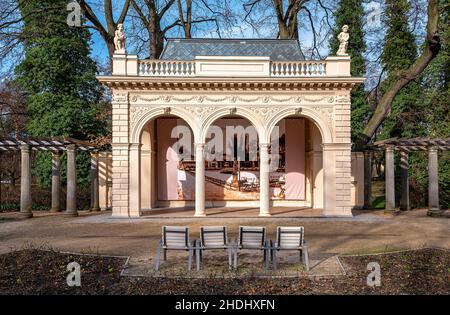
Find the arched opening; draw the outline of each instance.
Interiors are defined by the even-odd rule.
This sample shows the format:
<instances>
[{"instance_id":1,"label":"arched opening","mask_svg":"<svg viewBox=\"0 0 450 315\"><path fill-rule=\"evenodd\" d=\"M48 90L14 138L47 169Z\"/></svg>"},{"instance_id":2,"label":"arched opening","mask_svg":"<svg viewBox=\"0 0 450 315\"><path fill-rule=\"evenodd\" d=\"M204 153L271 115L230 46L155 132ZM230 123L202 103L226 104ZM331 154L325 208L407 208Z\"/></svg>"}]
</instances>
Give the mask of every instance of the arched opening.
<instances>
[{"instance_id":1,"label":"arched opening","mask_svg":"<svg viewBox=\"0 0 450 315\"><path fill-rule=\"evenodd\" d=\"M140 133L140 207L143 212L153 209L187 207L193 206L195 198L195 175L194 134L190 125L183 119L175 115L161 115L146 122Z\"/></svg>"},{"instance_id":2,"label":"arched opening","mask_svg":"<svg viewBox=\"0 0 450 315\"><path fill-rule=\"evenodd\" d=\"M209 123L205 129L204 139L205 143L205 197L206 207L237 207L244 206L259 207L259 142L260 136L258 132L258 127L247 118L242 115L232 114L226 114L219 117Z\"/></svg>"},{"instance_id":3,"label":"arched opening","mask_svg":"<svg viewBox=\"0 0 450 315\"><path fill-rule=\"evenodd\" d=\"M284 117L275 124L271 131L270 142L270 192L271 206L276 207L312 208L317 209L323 209L323 166L322 137L320 131L313 121L305 117L300 117L298 115Z\"/></svg>"}]
</instances>

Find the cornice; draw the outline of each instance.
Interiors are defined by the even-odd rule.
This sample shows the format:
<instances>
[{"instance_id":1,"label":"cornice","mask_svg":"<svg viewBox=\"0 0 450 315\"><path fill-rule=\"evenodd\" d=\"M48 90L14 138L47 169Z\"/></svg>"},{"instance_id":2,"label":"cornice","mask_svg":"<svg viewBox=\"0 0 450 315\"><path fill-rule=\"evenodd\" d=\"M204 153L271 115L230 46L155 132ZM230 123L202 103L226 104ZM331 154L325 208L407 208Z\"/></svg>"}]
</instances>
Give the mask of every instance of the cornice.
<instances>
[{"instance_id":1,"label":"cornice","mask_svg":"<svg viewBox=\"0 0 450 315\"><path fill-rule=\"evenodd\" d=\"M316 90L349 90L362 83L365 78L353 77L316 77L294 78L222 78L216 77L212 78L198 77L141 77L119 76L98 76L97 78L100 82L113 89L120 90L172 90L195 91L203 90L216 91L273 91Z\"/></svg>"}]
</instances>

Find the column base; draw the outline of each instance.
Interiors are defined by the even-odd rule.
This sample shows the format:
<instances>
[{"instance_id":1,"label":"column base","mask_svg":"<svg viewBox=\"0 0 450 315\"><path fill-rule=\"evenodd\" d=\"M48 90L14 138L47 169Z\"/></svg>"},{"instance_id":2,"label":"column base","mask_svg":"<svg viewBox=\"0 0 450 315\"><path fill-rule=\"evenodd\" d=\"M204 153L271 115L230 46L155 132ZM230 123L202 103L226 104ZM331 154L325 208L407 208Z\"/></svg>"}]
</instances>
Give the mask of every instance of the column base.
<instances>
[{"instance_id":1,"label":"column base","mask_svg":"<svg viewBox=\"0 0 450 315\"><path fill-rule=\"evenodd\" d=\"M271 217L271 214L269 213L261 213L260 212L259 217Z\"/></svg>"},{"instance_id":2,"label":"column base","mask_svg":"<svg viewBox=\"0 0 450 315\"><path fill-rule=\"evenodd\" d=\"M386 214L398 215L400 212L400 210L398 209L385 209L384 212Z\"/></svg>"},{"instance_id":3,"label":"column base","mask_svg":"<svg viewBox=\"0 0 450 315\"><path fill-rule=\"evenodd\" d=\"M57 208L59 209L50 209L50 213L57 213L61 212L61 209Z\"/></svg>"},{"instance_id":4,"label":"column base","mask_svg":"<svg viewBox=\"0 0 450 315\"><path fill-rule=\"evenodd\" d=\"M69 216L77 217L79 215L77 211L75 210L66 210L65 212L64 210L64 215Z\"/></svg>"},{"instance_id":5,"label":"column base","mask_svg":"<svg viewBox=\"0 0 450 315\"><path fill-rule=\"evenodd\" d=\"M20 212L18 216L20 217L18 218L31 218L33 217L33 213L31 212Z\"/></svg>"},{"instance_id":6,"label":"column base","mask_svg":"<svg viewBox=\"0 0 450 315\"><path fill-rule=\"evenodd\" d=\"M441 217L442 213L442 210L438 208L433 208L428 210L427 215L431 217Z\"/></svg>"},{"instance_id":7,"label":"column base","mask_svg":"<svg viewBox=\"0 0 450 315\"><path fill-rule=\"evenodd\" d=\"M206 217L206 214L204 213L196 214L198 213L194 214L194 217Z\"/></svg>"},{"instance_id":8,"label":"column base","mask_svg":"<svg viewBox=\"0 0 450 315\"><path fill-rule=\"evenodd\" d=\"M90 211L93 212L99 212L100 210L100 208L91 208Z\"/></svg>"}]
</instances>

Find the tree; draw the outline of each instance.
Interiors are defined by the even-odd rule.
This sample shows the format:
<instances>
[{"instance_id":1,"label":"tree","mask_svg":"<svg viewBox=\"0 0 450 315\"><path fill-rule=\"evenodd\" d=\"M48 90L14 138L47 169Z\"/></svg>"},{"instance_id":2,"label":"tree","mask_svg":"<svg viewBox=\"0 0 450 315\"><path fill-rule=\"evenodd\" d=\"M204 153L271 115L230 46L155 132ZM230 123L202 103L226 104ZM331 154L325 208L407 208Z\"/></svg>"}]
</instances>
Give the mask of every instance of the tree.
<instances>
[{"instance_id":1,"label":"tree","mask_svg":"<svg viewBox=\"0 0 450 315\"><path fill-rule=\"evenodd\" d=\"M176 28L182 28L185 38L192 38L192 27L197 24L204 23L214 23L218 32L219 27L216 15L221 14L214 10L212 5L206 0L202 0L198 2L191 0L182 1L168 0L163 1L151 0L140 1L138 0L130 0L134 11L147 33L145 38L138 36L141 41L148 44L148 49L151 59L158 59L163 50L165 38L169 32ZM199 11L206 11L207 14L201 15ZM199 9L202 4L203 10ZM195 4L196 10L193 9Z\"/></svg>"},{"instance_id":2,"label":"tree","mask_svg":"<svg viewBox=\"0 0 450 315\"><path fill-rule=\"evenodd\" d=\"M386 74L386 78L381 85L381 92L384 94L389 87L397 78L397 73L408 69L414 62L417 57L417 47L413 33L409 30L408 19L408 14L410 10L410 6L408 0L386 0L387 31L384 39L383 52L381 58L381 62ZM416 124L417 120L409 114L414 112L416 106L420 106L418 100L421 93L418 83L412 82L397 93L392 102L390 114L383 123L380 135L381 139L396 137L403 137L422 136L419 134L414 134L414 128L417 133L420 133Z\"/></svg>"},{"instance_id":3,"label":"tree","mask_svg":"<svg viewBox=\"0 0 450 315\"><path fill-rule=\"evenodd\" d=\"M338 35L342 30L343 25L349 25L351 35L349 40L348 49L348 54L352 57L351 70L352 76L364 76L366 71L365 61L363 55L366 48L364 37L362 19L364 15L363 0L341 0L334 14L335 22L329 47L332 54L338 51L339 45ZM366 99L366 94L364 84L360 85L351 92L351 100L352 104L351 111L351 119L352 140L355 141L362 132L367 121L370 111L368 103Z\"/></svg>"},{"instance_id":4,"label":"tree","mask_svg":"<svg viewBox=\"0 0 450 315\"><path fill-rule=\"evenodd\" d=\"M33 37L25 36L23 43L25 54L24 60L17 66L15 83L24 91L26 97L27 109L29 115L28 134L32 136L66 136L84 140L88 140L98 135L106 132L105 123L96 118L99 112L97 106L102 97L103 89L96 77L97 68L95 63L89 56L90 51L89 44L90 34L86 29L75 27L69 27L66 22L67 13L65 0L35 0L19 7L25 24L22 31L25 35L31 33ZM40 183L44 185L49 184L50 174L50 159L40 154L37 158L35 170L39 176ZM87 183L87 175L89 171L89 157L85 154L79 154L79 183ZM30 10L42 12L39 14L29 15ZM47 11L48 7L59 8Z\"/></svg>"},{"instance_id":5,"label":"tree","mask_svg":"<svg viewBox=\"0 0 450 315\"><path fill-rule=\"evenodd\" d=\"M259 36L263 35L267 36L267 34L261 34L260 29L266 29L268 24L275 24L277 38L284 39L295 39L301 42L302 35L309 31L312 36L312 47L309 49L311 53L311 58L316 57L321 57L320 50L323 44L327 42L329 32L332 28L329 19L334 9L326 5L327 0L248 0L243 3L245 13L244 20L249 23Z\"/></svg>"},{"instance_id":6,"label":"tree","mask_svg":"<svg viewBox=\"0 0 450 315\"><path fill-rule=\"evenodd\" d=\"M429 64L439 53L441 46L441 40L439 31L440 7L437 0L428 0L427 16L428 16L426 37L421 54L406 70L399 70L395 73L395 77L387 87L382 97L377 103L373 114L368 122L356 144L356 148L360 149L372 139L379 127L389 115L391 111L394 99L401 90L411 82L420 77Z\"/></svg>"}]
</instances>

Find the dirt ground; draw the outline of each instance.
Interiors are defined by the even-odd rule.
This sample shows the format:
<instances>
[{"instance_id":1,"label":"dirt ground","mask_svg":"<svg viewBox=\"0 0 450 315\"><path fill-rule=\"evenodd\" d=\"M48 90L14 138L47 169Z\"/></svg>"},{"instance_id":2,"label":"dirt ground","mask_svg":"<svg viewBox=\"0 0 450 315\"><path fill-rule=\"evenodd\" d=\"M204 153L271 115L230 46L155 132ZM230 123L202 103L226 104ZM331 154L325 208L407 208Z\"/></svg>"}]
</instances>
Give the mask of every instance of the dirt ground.
<instances>
[{"instance_id":1,"label":"dirt ground","mask_svg":"<svg viewBox=\"0 0 450 315\"><path fill-rule=\"evenodd\" d=\"M397 216L386 214L382 211L356 212L354 218L217 218L193 218L185 219L177 218L157 219L153 218L133 219L113 219L110 212L95 214L81 211L79 217L67 217L61 214L52 215L47 212L36 212L34 219L14 220L14 214L0 214L0 253L5 253L31 243L36 247L45 246L60 250L130 256L134 259L147 260L155 254L157 242L161 236L161 226L166 225L185 225L190 227L191 238L198 238L200 225L228 225L230 237L236 239L239 225L267 226L268 238L275 239L276 226L304 226L306 239L309 246L309 252L312 259L317 255L325 254L329 255L379 252L379 251L428 247L450 248L450 222L448 217L434 218L426 216L426 210L404 212Z\"/></svg>"},{"instance_id":2,"label":"dirt ground","mask_svg":"<svg viewBox=\"0 0 450 315\"><path fill-rule=\"evenodd\" d=\"M142 277L120 277L120 270L124 263L124 259L93 256L83 256L38 250L24 250L0 255L0 294L150 294L183 294L206 295L210 294L223 295L233 294L246 295L257 294L261 295L272 294L345 294L349 295L362 294L450 294L450 251L434 249L424 249L390 254L346 257L340 257L346 270L345 275L329 277L261 278L254 277L218 278L210 277L198 279ZM66 280L67 274L66 265L75 260L81 267L80 286L68 286ZM380 266L379 282L374 286L368 284L367 264L374 261L378 262Z\"/></svg>"}]
</instances>

